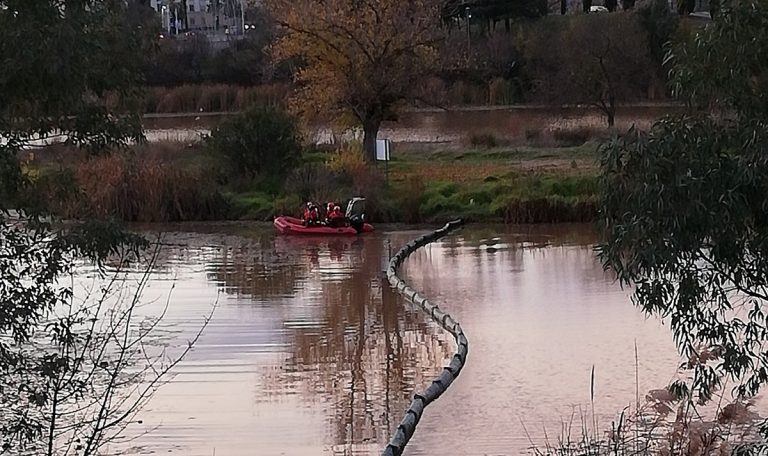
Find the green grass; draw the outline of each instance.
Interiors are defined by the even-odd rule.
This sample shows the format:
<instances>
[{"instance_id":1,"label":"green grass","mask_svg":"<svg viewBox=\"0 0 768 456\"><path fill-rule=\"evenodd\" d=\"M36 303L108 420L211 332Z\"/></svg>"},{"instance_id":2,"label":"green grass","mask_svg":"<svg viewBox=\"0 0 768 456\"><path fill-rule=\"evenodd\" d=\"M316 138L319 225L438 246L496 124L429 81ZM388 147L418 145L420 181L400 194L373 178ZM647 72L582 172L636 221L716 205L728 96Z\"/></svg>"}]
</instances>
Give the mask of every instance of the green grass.
<instances>
[{"instance_id":1,"label":"green grass","mask_svg":"<svg viewBox=\"0 0 768 456\"><path fill-rule=\"evenodd\" d=\"M590 143L577 147L520 147L416 149L412 145L409 151L395 151L394 160L389 163L389 185L384 185L385 179L354 183L356 179L370 179L366 174L352 174L344 181L334 182L325 192L332 191L334 196L362 193L369 199L369 215L377 222L441 222L458 216L476 222L552 222L585 221L594 217L598 187L596 161L596 144ZM279 214L298 214L301 203L296 191L269 176L240 182L223 179L224 168L199 145L189 147L180 143L153 144L136 148L142 159L152 159L167 165L168 169L190 174L207 176L214 193L222 196L220 209L212 217L240 220L268 220ZM58 174L60 166L76 166L43 158L34 163L34 170L40 178ZM325 147L309 147L304 150L303 161L324 166L331 154ZM48 185L52 197L64 200L56 186ZM383 173L385 167L380 164L377 169Z\"/></svg>"},{"instance_id":2,"label":"green grass","mask_svg":"<svg viewBox=\"0 0 768 456\"><path fill-rule=\"evenodd\" d=\"M408 152L403 161L408 162L433 161L463 161L467 162L478 161L540 160L544 159L565 160L579 159L584 160L597 160L597 144L591 141L579 146L565 147L548 147L514 146L486 148L441 149L420 152L414 151Z\"/></svg>"},{"instance_id":3,"label":"green grass","mask_svg":"<svg viewBox=\"0 0 768 456\"><path fill-rule=\"evenodd\" d=\"M421 218L426 221L442 221L450 218L461 217L473 221L515 221L536 222L559 221L580 221L589 220L593 215L598 187L596 176L542 175L513 175L488 182L459 185L453 182L436 181L425 183L419 211ZM402 193L395 189L394 194Z\"/></svg>"},{"instance_id":4,"label":"green grass","mask_svg":"<svg viewBox=\"0 0 768 456\"><path fill-rule=\"evenodd\" d=\"M259 192L253 192L239 193L230 192L223 194L229 203L230 209L229 217L242 220L268 220L272 215L274 209L273 204L274 198L265 193Z\"/></svg>"}]
</instances>

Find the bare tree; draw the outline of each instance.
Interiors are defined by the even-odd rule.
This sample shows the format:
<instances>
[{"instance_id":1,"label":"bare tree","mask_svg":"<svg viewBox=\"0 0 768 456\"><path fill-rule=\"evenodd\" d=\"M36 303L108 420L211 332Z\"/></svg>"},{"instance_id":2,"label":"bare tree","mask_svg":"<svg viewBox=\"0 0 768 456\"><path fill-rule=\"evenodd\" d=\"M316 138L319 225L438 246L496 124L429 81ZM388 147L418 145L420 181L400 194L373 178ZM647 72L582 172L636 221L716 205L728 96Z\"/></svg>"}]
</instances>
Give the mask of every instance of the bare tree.
<instances>
[{"instance_id":1,"label":"bare tree","mask_svg":"<svg viewBox=\"0 0 768 456\"><path fill-rule=\"evenodd\" d=\"M0 219L3 241L0 245L0 264L4 271L0 286L0 357L2 361L0 384L0 431L3 452L11 454L31 454L55 456L100 454L105 445L116 442L124 437L127 426L136 422L136 416L158 388L171 378L172 370L190 351L209 321L210 314L204 318L198 331L181 347L171 347L172 355L165 351L170 347L158 328L170 301L170 294L160 315L142 316L143 292L151 276L158 250L154 250L138 278L132 281L136 273L124 269L123 265L137 261L137 250L122 250L120 254L109 257L110 268L100 263L100 278L83 293L75 293L72 273L78 249L49 230L32 228L25 223L13 224Z\"/></svg>"},{"instance_id":2,"label":"bare tree","mask_svg":"<svg viewBox=\"0 0 768 456\"><path fill-rule=\"evenodd\" d=\"M528 40L528 54L535 57L532 61L536 97L544 101L560 104L586 104L596 107L605 115L608 126L614 126L617 103L639 99L647 88L654 65L649 54L647 36L636 17L630 13L618 13L609 15L599 14L572 17L568 26L545 34L532 33Z\"/></svg>"}]
</instances>

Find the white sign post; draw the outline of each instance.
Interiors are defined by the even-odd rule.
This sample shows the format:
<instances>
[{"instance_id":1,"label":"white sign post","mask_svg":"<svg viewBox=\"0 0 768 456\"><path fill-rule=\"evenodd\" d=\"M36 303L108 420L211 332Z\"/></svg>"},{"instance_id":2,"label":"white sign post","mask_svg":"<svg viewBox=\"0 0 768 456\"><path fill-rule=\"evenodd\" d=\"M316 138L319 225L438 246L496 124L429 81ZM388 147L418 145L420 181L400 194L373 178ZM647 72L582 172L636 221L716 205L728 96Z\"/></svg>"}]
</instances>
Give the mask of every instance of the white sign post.
<instances>
[{"instance_id":1,"label":"white sign post","mask_svg":"<svg viewBox=\"0 0 768 456\"><path fill-rule=\"evenodd\" d=\"M376 139L376 161L390 161L390 141L387 139Z\"/></svg>"},{"instance_id":2,"label":"white sign post","mask_svg":"<svg viewBox=\"0 0 768 456\"><path fill-rule=\"evenodd\" d=\"M376 139L376 161L385 161L385 172L387 187L388 185L388 163L391 159L390 154L390 140L386 139Z\"/></svg>"}]
</instances>

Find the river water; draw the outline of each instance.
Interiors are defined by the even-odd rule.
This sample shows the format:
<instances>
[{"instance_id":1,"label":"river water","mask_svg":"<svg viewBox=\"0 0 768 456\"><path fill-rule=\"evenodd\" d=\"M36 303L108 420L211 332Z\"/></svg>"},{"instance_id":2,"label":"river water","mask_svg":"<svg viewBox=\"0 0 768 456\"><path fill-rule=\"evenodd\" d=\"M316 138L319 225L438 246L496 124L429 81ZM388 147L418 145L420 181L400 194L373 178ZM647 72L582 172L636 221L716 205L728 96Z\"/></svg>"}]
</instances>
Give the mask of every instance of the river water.
<instances>
[{"instance_id":1,"label":"river water","mask_svg":"<svg viewBox=\"0 0 768 456\"><path fill-rule=\"evenodd\" d=\"M170 305L161 329L172 331L172 346L181 344L195 333L213 303L218 302L213 318L193 351L176 369L176 376L160 389L126 434L136 438L129 445L111 449L143 454L222 455L377 455L399 421L413 393L431 380L454 353L454 343L416 309L405 304L381 279L389 254L426 230L383 231L356 238L294 238L274 235L269 227L215 224L166 226L157 269L145 293L146 314L158 313L170 292ZM587 225L469 227L412 255L403 268L404 278L460 320L471 342L468 364L447 393L428 409L406 453L410 455L525 455L531 440L543 446L545 434L554 441L569 417L590 408L590 375L595 370L595 411L601 427L610 428L610 421L640 393L667 385L679 362L668 330L657 320L648 320L631 305L627 295L602 270L591 249L596 237ZM639 384L635 380L635 342L639 353Z\"/></svg>"},{"instance_id":2,"label":"river water","mask_svg":"<svg viewBox=\"0 0 768 456\"><path fill-rule=\"evenodd\" d=\"M407 111L400 114L397 121L384 122L379 133L379 139L389 139L394 142L433 143L464 143L471 135L488 134L515 144L528 144L532 138L556 130L586 128L605 129L605 117L595 109L584 107L566 107L515 106L511 107L466 108L460 109ZM224 117L220 115L183 116L162 115L145 117L144 122L148 141L194 141L209 133ZM655 120L664 115L683 111L680 107L660 105L618 107L616 115L616 128L622 132L633 126L647 130ZM308 133L315 142L322 143L333 142L343 135L325 126L311 127Z\"/></svg>"}]
</instances>

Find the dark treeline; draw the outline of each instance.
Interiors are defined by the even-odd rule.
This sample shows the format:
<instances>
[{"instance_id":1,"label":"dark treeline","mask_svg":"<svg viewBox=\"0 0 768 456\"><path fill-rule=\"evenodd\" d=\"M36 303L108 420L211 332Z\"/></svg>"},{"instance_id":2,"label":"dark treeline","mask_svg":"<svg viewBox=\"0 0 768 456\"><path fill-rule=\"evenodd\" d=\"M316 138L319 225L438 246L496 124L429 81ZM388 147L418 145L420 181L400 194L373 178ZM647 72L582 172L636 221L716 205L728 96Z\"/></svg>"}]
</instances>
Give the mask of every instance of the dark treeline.
<instances>
[{"instance_id":1,"label":"dark treeline","mask_svg":"<svg viewBox=\"0 0 768 456\"><path fill-rule=\"evenodd\" d=\"M480 0L472 1L446 0L441 11L446 37L438 49L441 55L441 68L430 77L417 82L423 86L423 102L437 106L484 104L498 105L529 102L554 103L583 103L593 105L611 116L611 104L647 99L658 100L667 97L663 67L664 45L675 37L679 21L677 12L671 9L665 0L623 1L620 6L631 12L558 15L560 3L544 0ZM256 6L246 10L246 22L253 25L242 39L232 41L226 46L213 45L203 34L164 35L158 42L156 52L143 64L147 86L171 88L186 85L274 86L290 84L301 62L274 63L269 50L278 33L278 27L264 8ZM606 75L588 71L579 72L586 81L575 80L562 68L573 67L591 68L590 61L601 58L593 53L605 45L615 57L616 65ZM132 20L141 21L161 33L157 19L148 7L135 5ZM609 79L615 82L610 93L598 99L584 87ZM550 87L559 87L557 99L553 99ZM629 26L624 16L632 16ZM240 109L233 106L222 110Z\"/></svg>"}]
</instances>

